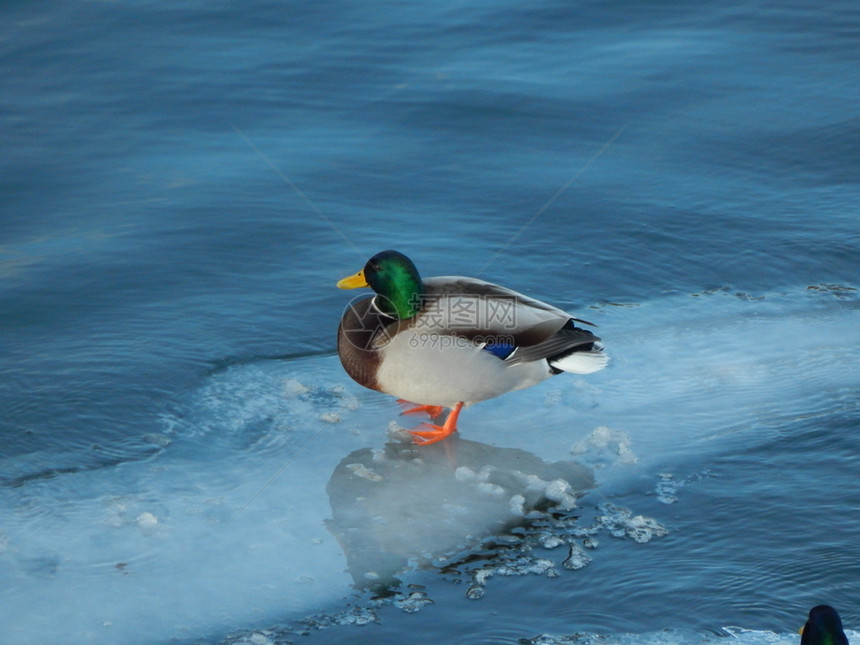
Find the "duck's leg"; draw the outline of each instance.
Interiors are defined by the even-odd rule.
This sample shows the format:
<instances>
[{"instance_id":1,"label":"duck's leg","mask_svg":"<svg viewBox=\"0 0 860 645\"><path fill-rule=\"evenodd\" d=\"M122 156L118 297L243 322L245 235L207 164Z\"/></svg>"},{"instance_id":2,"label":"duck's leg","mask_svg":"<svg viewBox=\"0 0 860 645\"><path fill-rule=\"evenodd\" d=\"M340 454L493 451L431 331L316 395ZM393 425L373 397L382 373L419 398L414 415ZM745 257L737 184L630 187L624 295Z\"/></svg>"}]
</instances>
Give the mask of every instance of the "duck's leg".
<instances>
[{"instance_id":1,"label":"duck's leg","mask_svg":"<svg viewBox=\"0 0 860 645\"><path fill-rule=\"evenodd\" d=\"M443 426L427 423L423 423L422 426L430 429L426 430L408 430L413 436L413 442L419 445L428 445L442 440L457 431L456 424L459 415L464 403L459 401L449 414Z\"/></svg>"},{"instance_id":2,"label":"duck's leg","mask_svg":"<svg viewBox=\"0 0 860 645\"><path fill-rule=\"evenodd\" d=\"M419 405L404 410L401 414L416 414L427 413L430 418L434 419L440 416L444 410L444 406ZM411 406L416 405L411 402L404 399L398 399L398 403L404 406Z\"/></svg>"}]
</instances>

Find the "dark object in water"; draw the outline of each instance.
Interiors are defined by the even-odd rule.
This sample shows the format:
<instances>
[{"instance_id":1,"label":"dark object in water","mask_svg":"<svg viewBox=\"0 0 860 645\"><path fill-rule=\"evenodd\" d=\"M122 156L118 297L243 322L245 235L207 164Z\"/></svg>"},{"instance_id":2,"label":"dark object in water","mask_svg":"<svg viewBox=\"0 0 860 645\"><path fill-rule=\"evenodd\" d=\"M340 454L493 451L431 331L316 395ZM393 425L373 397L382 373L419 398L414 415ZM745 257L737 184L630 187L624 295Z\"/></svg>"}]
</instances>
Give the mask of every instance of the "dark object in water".
<instances>
[{"instance_id":1,"label":"dark object in water","mask_svg":"<svg viewBox=\"0 0 860 645\"><path fill-rule=\"evenodd\" d=\"M844 632L839 614L833 607L826 605L818 605L810 610L808 619L801 632L801 645L848 645L848 640Z\"/></svg>"}]
</instances>

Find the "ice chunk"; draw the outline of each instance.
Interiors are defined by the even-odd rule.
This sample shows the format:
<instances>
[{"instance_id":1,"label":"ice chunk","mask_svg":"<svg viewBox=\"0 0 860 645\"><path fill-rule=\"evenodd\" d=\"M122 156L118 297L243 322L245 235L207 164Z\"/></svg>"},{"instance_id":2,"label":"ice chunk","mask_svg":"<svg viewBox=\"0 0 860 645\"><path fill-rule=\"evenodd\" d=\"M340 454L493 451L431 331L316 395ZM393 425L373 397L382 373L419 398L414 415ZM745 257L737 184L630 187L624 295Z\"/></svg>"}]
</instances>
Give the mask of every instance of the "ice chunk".
<instances>
[{"instance_id":1,"label":"ice chunk","mask_svg":"<svg viewBox=\"0 0 860 645\"><path fill-rule=\"evenodd\" d=\"M522 645L718 645L728 640L739 645L797 645L799 639L796 633L776 633L768 631L758 631L732 627L727 627L717 632L668 628L659 632L641 633L615 633L611 634L579 633L564 635L542 634L530 639L520 639ZM846 633L853 642L850 631Z\"/></svg>"},{"instance_id":2,"label":"ice chunk","mask_svg":"<svg viewBox=\"0 0 860 645\"><path fill-rule=\"evenodd\" d=\"M600 506L601 512L597 519L600 526L607 529L613 537L629 537L640 543L645 543L656 537L660 537L665 535L669 532L653 518L648 518L642 515L635 515L628 509L610 504Z\"/></svg>"},{"instance_id":3,"label":"ice chunk","mask_svg":"<svg viewBox=\"0 0 860 645\"><path fill-rule=\"evenodd\" d=\"M425 592L419 591L414 591L406 595L398 597L394 602L394 605L407 613L415 613L419 611L428 604L433 604L433 600L429 598Z\"/></svg>"},{"instance_id":4,"label":"ice chunk","mask_svg":"<svg viewBox=\"0 0 860 645\"><path fill-rule=\"evenodd\" d=\"M367 467L363 464L359 463L346 464L346 469L350 471L354 476L371 481L376 481L374 482L382 481L383 478L372 469Z\"/></svg>"},{"instance_id":5,"label":"ice chunk","mask_svg":"<svg viewBox=\"0 0 860 645\"><path fill-rule=\"evenodd\" d=\"M357 587L382 587L396 584L396 574L405 569L413 558L442 560L480 543L484 537L502 535L525 522L532 513L543 518L547 509L563 511L573 507L577 496L594 483L589 470L571 462L548 463L523 450L500 448L465 440L456 436L439 445L416 447L409 443L391 442L386 445L384 458L369 448L358 450L343 459L332 475L327 488L333 516L326 524L344 549L349 570ZM370 581L365 574L373 571L377 577Z\"/></svg>"},{"instance_id":6,"label":"ice chunk","mask_svg":"<svg viewBox=\"0 0 860 645\"><path fill-rule=\"evenodd\" d=\"M538 541L541 547L545 549L553 549L565 543L563 539L554 533L546 532L542 532L538 537Z\"/></svg>"},{"instance_id":7,"label":"ice chunk","mask_svg":"<svg viewBox=\"0 0 860 645\"><path fill-rule=\"evenodd\" d=\"M274 645L278 642L276 633L266 630L262 630L238 636L232 636L225 641L225 645Z\"/></svg>"},{"instance_id":8,"label":"ice chunk","mask_svg":"<svg viewBox=\"0 0 860 645\"><path fill-rule=\"evenodd\" d=\"M562 562L562 566L567 569L574 570L582 569L591 561L590 557L586 555L579 545L575 543L571 543L568 557Z\"/></svg>"},{"instance_id":9,"label":"ice chunk","mask_svg":"<svg viewBox=\"0 0 860 645\"><path fill-rule=\"evenodd\" d=\"M559 502L566 500L569 495L571 488L569 483L559 478L548 483L545 489L545 493L548 499Z\"/></svg>"},{"instance_id":10,"label":"ice chunk","mask_svg":"<svg viewBox=\"0 0 860 645\"><path fill-rule=\"evenodd\" d=\"M548 499L554 501L559 509L564 510L570 510L574 508L576 504L576 498L574 493L571 489L570 484L564 480L556 479L547 484L544 493Z\"/></svg>"},{"instance_id":11,"label":"ice chunk","mask_svg":"<svg viewBox=\"0 0 860 645\"><path fill-rule=\"evenodd\" d=\"M558 577L558 573L552 560L535 557L526 552L512 551L500 554L499 562L481 567L472 572L473 583L467 588L466 597L473 600L481 599L485 593L485 588L489 579L494 576L511 576L540 575L551 578Z\"/></svg>"},{"instance_id":12,"label":"ice chunk","mask_svg":"<svg viewBox=\"0 0 860 645\"><path fill-rule=\"evenodd\" d=\"M509 505L510 513L515 516L522 517L526 515L525 506L526 498L520 494L516 494L510 498Z\"/></svg>"},{"instance_id":13,"label":"ice chunk","mask_svg":"<svg viewBox=\"0 0 860 645\"><path fill-rule=\"evenodd\" d=\"M276 632L266 630L258 632L273 638L276 645L294 642L292 638L283 639L285 635L308 635L311 630L322 630L334 626L360 626L379 622L376 605L369 606L352 606L342 611L331 614L318 614L305 618L302 622L303 628L293 628L287 631L280 630ZM228 645L245 645L248 640L234 641L230 640Z\"/></svg>"},{"instance_id":14,"label":"ice chunk","mask_svg":"<svg viewBox=\"0 0 860 645\"><path fill-rule=\"evenodd\" d=\"M487 482L480 482L477 486L477 490L484 494L497 496L501 496L505 494L505 489L498 485Z\"/></svg>"},{"instance_id":15,"label":"ice chunk","mask_svg":"<svg viewBox=\"0 0 860 645\"><path fill-rule=\"evenodd\" d=\"M595 467L610 465L627 465L637 463L638 459L632 450L630 437L624 432L612 429L606 426L598 426L584 439L573 445L571 449L571 454L588 457L587 462Z\"/></svg>"},{"instance_id":16,"label":"ice chunk","mask_svg":"<svg viewBox=\"0 0 860 645\"><path fill-rule=\"evenodd\" d=\"M500 565L496 570L496 574L504 576L518 576L530 574L545 575L548 577L557 577L559 573L555 570L553 561L545 558L533 558L527 555L524 555L511 563Z\"/></svg>"},{"instance_id":17,"label":"ice chunk","mask_svg":"<svg viewBox=\"0 0 860 645\"><path fill-rule=\"evenodd\" d=\"M136 517L136 522L141 531L145 535L153 535L158 528L158 520L157 516L150 512L145 512Z\"/></svg>"},{"instance_id":18,"label":"ice chunk","mask_svg":"<svg viewBox=\"0 0 860 645\"><path fill-rule=\"evenodd\" d=\"M484 586L477 584L471 584L468 588L465 595L469 599L473 600L477 600L483 598L485 591Z\"/></svg>"},{"instance_id":19,"label":"ice chunk","mask_svg":"<svg viewBox=\"0 0 860 645\"><path fill-rule=\"evenodd\" d=\"M465 482L470 481L474 481L478 479L478 475L476 473L466 466L458 466L455 471L455 477L458 481Z\"/></svg>"},{"instance_id":20,"label":"ice chunk","mask_svg":"<svg viewBox=\"0 0 860 645\"><path fill-rule=\"evenodd\" d=\"M373 607L354 607L337 614L333 617L333 624L340 625L354 625L358 626L370 624L375 622L379 622L378 616Z\"/></svg>"},{"instance_id":21,"label":"ice chunk","mask_svg":"<svg viewBox=\"0 0 860 645\"><path fill-rule=\"evenodd\" d=\"M312 389L293 378L285 379L284 386L284 395L288 397L296 397L308 394Z\"/></svg>"},{"instance_id":22,"label":"ice chunk","mask_svg":"<svg viewBox=\"0 0 860 645\"><path fill-rule=\"evenodd\" d=\"M473 574L475 584L482 585L486 585L487 581L494 574L494 570L490 568L484 568L476 570Z\"/></svg>"},{"instance_id":23,"label":"ice chunk","mask_svg":"<svg viewBox=\"0 0 860 645\"><path fill-rule=\"evenodd\" d=\"M400 441L406 443L411 443L411 436L407 431L407 429L401 426L397 421L393 420L388 423L387 433L390 441Z\"/></svg>"},{"instance_id":24,"label":"ice chunk","mask_svg":"<svg viewBox=\"0 0 860 645\"><path fill-rule=\"evenodd\" d=\"M659 475L660 479L655 487L658 501L665 504L671 504L677 501L676 491L684 484L674 479L674 475L667 473L662 473Z\"/></svg>"}]
</instances>

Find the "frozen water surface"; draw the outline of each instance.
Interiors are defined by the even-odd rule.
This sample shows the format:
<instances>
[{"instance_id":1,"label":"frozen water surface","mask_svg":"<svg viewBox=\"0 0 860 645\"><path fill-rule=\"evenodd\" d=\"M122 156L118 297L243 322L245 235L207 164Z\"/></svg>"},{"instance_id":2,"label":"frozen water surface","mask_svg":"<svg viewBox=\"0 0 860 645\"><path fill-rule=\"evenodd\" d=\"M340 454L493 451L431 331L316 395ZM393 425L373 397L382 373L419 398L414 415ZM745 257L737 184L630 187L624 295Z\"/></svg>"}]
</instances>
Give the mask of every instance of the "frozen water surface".
<instances>
[{"instance_id":1,"label":"frozen water surface","mask_svg":"<svg viewBox=\"0 0 860 645\"><path fill-rule=\"evenodd\" d=\"M325 3L324 2L4 2L0 8L0 555L0 643L45 645L280 643L510 644L539 637L613 642L795 642L808 608L823 601L838 608L848 628L860 627L858 243L860 188L856 1L772 2ZM401 417L395 401L352 384L333 355L337 320L350 296L333 286L383 247L404 250L426 274L474 275L515 288L598 324L612 362L605 371L581 377L567 375L462 411L460 437L422 453L400 442L400 428L421 419Z\"/></svg>"},{"instance_id":2,"label":"frozen water surface","mask_svg":"<svg viewBox=\"0 0 860 645\"><path fill-rule=\"evenodd\" d=\"M856 406L858 351L855 294L796 289L751 300L727 291L669 298L628 307L600 306L593 312L612 355L611 368L586 378L561 376L544 385L469 408L461 417L461 436L430 447L415 448L388 430L399 409L392 399L354 386L332 356L231 364L214 371L150 429L156 450L150 458L94 469L18 477L0 488L0 628L3 642L162 642L207 637L218 643L237 624L275 630L228 637L263 642L273 634L293 633L304 617L319 615L315 625L376 623L376 602L356 589L370 589L389 597L402 612L427 612L440 585L456 585L462 602L484 602L495 581L505 576L571 577L600 559L605 541L621 539L642 550L671 531L670 515L650 517L625 503L623 490L646 474L664 505L700 479L683 470L690 457L742 446L755 435L783 432L794 421ZM678 633L666 642L709 642L716 637ZM534 643L593 642L584 637L566 636ZM790 642L743 634L745 642ZM406 586L422 570L421 589Z\"/></svg>"},{"instance_id":3,"label":"frozen water surface","mask_svg":"<svg viewBox=\"0 0 860 645\"><path fill-rule=\"evenodd\" d=\"M719 633L709 633L670 629L654 633L636 634L616 634L610 635L600 634L546 635L520 640L521 645L692 645L707 644L740 645L797 645L799 638L797 634L786 633L782 634L771 632L747 630L735 627L726 627ZM846 635L852 640L860 636L860 632L854 632L846 631Z\"/></svg>"}]
</instances>

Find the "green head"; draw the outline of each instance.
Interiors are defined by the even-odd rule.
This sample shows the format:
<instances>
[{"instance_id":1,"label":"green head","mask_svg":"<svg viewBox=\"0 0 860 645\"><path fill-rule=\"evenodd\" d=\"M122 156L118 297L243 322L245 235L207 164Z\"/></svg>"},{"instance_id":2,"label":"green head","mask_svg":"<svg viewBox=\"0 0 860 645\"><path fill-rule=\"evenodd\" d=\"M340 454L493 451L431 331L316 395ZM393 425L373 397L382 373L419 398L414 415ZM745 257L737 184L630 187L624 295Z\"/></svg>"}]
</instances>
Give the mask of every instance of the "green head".
<instances>
[{"instance_id":1,"label":"green head","mask_svg":"<svg viewBox=\"0 0 860 645\"><path fill-rule=\"evenodd\" d=\"M802 630L801 645L848 645L848 641L844 633L840 617L834 608L826 605L819 605L810 610L808 621Z\"/></svg>"},{"instance_id":2,"label":"green head","mask_svg":"<svg viewBox=\"0 0 860 645\"><path fill-rule=\"evenodd\" d=\"M338 282L337 287L347 289L368 286L381 296L376 302L383 312L401 320L410 318L416 314L420 308L423 289L421 278L413 262L403 254L393 250L388 250L375 254L360 272Z\"/></svg>"}]
</instances>

